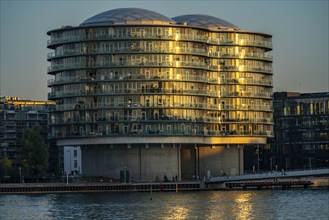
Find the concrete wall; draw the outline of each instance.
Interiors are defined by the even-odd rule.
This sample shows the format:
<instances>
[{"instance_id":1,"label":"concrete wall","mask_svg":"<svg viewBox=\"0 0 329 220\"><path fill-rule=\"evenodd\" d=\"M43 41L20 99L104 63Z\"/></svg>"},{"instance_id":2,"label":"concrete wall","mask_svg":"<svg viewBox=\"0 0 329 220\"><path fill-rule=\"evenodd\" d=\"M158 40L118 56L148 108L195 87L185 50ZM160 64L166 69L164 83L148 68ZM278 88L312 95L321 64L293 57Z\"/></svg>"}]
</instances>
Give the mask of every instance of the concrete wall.
<instances>
[{"instance_id":1,"label":"concrete wall","mask_svg":"<svg viewBox=\"0 0 329 220\"><path fill-rule=\"evenodd\" d=\"M211 176L217 176L222 175L222 170L227 175L234 175L243 174L243 151L242 147L238 147L234 145L230 145L230 147L228 148L224 146L208 147L199 147L199 166L200 178L208 178Z\"/></svg>"},{"instance_id":2,"label":"concrete wall","mask_svg":"<svg viewBox=\"0 0 329 220\"><path fill-rule=\"evenodd\" d=\"M194 179L197 175L197 171L196 173L197 167L196 154L196 150L194 145L181 145L181 176L182 180L191 180L194 175Z\"/></svg>"},{"instance_id":3,"label":"concrete wall","mask_svg":"<svg viewBox=\"0 0 329 220\"><path fill-rule=\"evenodd\" d=\"M120 171L125 169L130 171L130 181L155 181L157 176L160 181L162 181L165 175L171 179L177 175L180 176L180 156L179 148L175 147L171 144L151 144L147 145L143 144L133 144L129 145L90 145L81 147L82 153L82 171L84 176L102 176L120 180Z\"/></svg>"},{"instance_id":4,"label":"concrete wall","mask_svg":"<svg viewBox=\"0 0 329 220\"><path fill-rule=\"evenodd\" d=\"M81 147L82 155L82 172L84 176L102 176L120 180L120 171L125 170L130 170L130 181L154 181L157 179L163 182L165 174L170 180L177 175L180 180L190 180L199 176L200 179L209 178L209 176L216 176L221 175L221 170L228 175L234 175L243 174L243 147L238 147L238 145L230 145L230 147L220 146L215 147L177 144L126 144L118 145L90 145Z\"/></svg>"},{"instance_id":5,"label":"concrete wall","mask_svg":"<svg viewBox=\"0 0 329 220\"><path fill-rule=\"evenodd\" d=\"M182 145L181 150L181 157L182 179L186 180L190 180L199 176L200 179L206 179L212 176L217 176L222 174L221 171L225 172L226 175L234 175L243 174L243 145L230 145L229 147L223 146L218 146L212 147L208 146Z\"/></svg>"}]
</instances>

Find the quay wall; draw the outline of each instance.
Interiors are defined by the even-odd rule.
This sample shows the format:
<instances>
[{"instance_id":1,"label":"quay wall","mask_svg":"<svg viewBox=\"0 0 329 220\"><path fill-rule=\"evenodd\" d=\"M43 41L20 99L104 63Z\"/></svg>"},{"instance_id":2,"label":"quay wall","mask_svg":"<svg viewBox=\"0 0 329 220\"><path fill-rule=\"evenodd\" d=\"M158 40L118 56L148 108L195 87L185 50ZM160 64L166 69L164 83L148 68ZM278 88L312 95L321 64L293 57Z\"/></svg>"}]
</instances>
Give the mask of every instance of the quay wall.
<instances>
[{"instance_id":1,"label":"quay wall","mask_svg":"<svg viewBox=\"0 0 329 220\"><path fill-rule=\"evenodd\" d=\"M119 184L97 183L64 184L62 183L54 184L56 183L48 183L40 184L36 183L26 184L0 184L0 194L15 194L38 193L62 193L85 192L148 192L161 192L180 191L184 191L201 190L202 186L201 182L170 182L164 183L137 183Z\"/></svg>"}]
</instances>

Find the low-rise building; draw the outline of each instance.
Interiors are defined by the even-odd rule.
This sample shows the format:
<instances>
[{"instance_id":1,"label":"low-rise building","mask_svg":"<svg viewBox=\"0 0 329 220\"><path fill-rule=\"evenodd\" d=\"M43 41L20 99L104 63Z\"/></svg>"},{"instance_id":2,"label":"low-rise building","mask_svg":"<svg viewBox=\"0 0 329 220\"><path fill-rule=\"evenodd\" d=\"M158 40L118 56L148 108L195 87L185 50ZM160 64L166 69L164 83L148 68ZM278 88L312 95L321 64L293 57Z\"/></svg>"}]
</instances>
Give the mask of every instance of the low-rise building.
<instances>
[{"instance_id":1,"label":"low-rise building","mask_svg":"<svg viewBox=\"0 0 329 220\"><path fill-rule=\"evenodd\" d=\"M24 130L32 127L36 125L40 127L40 132L46 144L52 143L55 144L55 142L48 142L48 131L49 111L55 107L55 103L51 101L43 101L21 100L17 97L10 97L6 96L0 98L0 158L8 158L12 160L14 166L20 166L22 155L21 155L23 144L23 140ZM50 158L49 162L50 168L58 164L58 152L56 147L49 147L49 152Z\"/></svg>"}]
</instances>

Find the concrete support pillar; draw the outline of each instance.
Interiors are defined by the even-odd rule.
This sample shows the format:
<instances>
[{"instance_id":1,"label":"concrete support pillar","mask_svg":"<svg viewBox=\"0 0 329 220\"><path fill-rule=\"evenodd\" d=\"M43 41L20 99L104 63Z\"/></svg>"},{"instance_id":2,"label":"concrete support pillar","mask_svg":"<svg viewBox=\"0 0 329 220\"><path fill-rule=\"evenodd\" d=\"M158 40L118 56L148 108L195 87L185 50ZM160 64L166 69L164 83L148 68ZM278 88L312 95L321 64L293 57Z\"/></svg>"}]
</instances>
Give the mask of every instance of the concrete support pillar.
<instances>
[{"instance_id":1,"label":"concrete support pillar","mask_svg":"<svg viewBox=\"0 0 329 220\"><path fill-rule=\"evenodd\" d=\"M177 171L178 179L181 180L181 144L180 144L176 147L177 149ZM175 144L172 145L175 146Z\"/></svg>"},{"instance_id":2,"label":"concrete support pillar","mask_svg":"<svg viewBox=\"0 0 329 220\"><path fill-rule=\"evenodd\" d=\"M199 148L197 144L195 144L194 146L195 154L195 158L196 156L195 161L195 174L196 180L200 175L199 171L200 169L199 154Z\"/></svg>"}]
</instances>

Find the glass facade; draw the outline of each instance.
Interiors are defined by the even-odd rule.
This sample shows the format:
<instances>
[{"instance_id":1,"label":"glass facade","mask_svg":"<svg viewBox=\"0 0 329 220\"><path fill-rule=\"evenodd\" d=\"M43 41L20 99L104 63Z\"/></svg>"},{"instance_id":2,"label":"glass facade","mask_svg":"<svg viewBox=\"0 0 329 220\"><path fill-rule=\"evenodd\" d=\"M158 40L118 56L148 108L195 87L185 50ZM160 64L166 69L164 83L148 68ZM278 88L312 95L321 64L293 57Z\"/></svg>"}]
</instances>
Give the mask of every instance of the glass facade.
<instances>
[{"instance_id":1,"label":"glass facade","mask_svg":"<svg viewBox=\"0 0 329 220\"><path fill-rule=\"evenodd\" d=\"M52 112L51 127L51 137L57 139L59 145L86 145L95 143L110 144L138 144L169 143L173 146L186 143L192 148L205 145L239 146L251 144L266 144L266 138L273 136L272 77L271 35L242 30L224 20L204 15L195 15L181 16L170 19L157 13L138 9L114 9L89 18L78 27L67 26L49 31L48 48L52 50L48 55L49 66L48 73L54 77L47 83L51 90L47 97L56 102L56 110Z\"/></svg>"},{"instance_id":2,"label":"glass facade","mask_svg":"<svg viewBox=\"0 0 329 220\"><path fill-rule=\"evenodd\" d=\"M47 72L56 77L47 84L52 88L48 98L57 102L52 122L52 136L57 138L87 136L113 136L117 135L140 136L164 135L231 136L241 135L245 136L260 135L266 137L272 135L272 59L270 54L271 48L271 36L264 34L250 33L235 29L215 32L177 24L169 26L101 26L66 28L50 31L50 40L47 47L54 50L47 55L51 65Z\"/></svg>"},{"instance_id":3,"label":"glass facade","mask_svg":"<svg viewBox=\"0 0 329 220\"><path fill-rule=\"evenodd\" d=\"M274 98L274 106L275 112L274 116L275 122L275 137L274 142L271 147L273 153L275 157L275 162L279 164L282 167L288 169L301 169L310 168L329 167L329 93L307 93L303 94L282 92L283 93L275 93Z\"/></svg>"}]
</instances>

